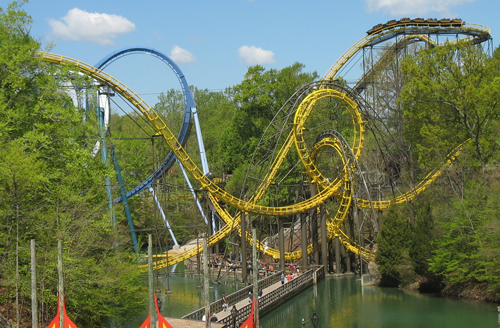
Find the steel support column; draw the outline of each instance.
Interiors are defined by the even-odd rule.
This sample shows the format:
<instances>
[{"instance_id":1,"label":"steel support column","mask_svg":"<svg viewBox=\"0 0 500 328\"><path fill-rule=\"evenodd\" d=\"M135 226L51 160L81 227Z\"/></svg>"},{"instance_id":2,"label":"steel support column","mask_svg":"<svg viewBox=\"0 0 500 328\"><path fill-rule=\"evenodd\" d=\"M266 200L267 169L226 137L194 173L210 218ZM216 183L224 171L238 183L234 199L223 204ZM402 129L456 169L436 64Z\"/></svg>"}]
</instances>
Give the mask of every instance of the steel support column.
<instances>
[{"instance_id":1,"label":"steel support column","mask_svg":"<svg viewBox=\"0 0 500 328\"><path fill-rule=\"evenodd\" d=\"M336 236L335 239L335 259L336 267L335 272L336 274L340 274L341 272L340 253L340 243L339 236Z\"/></svg>"},{"instance_id":2,"label":"steel support column","mask_svg":"<svg viewBox=\"0 0 500 328\"><path fill-rule=\"evenodd\" d=\"M317 209L315 206L311 213L312 218L311 223L311 235L313 247L313 260L315 264L319 264L319 248L318 227L318 216ZM311 190L311 197L315 196L317 192L317 188L316 184L312 183L311 184L310 186Z\"/></svg>"},{"instance_id":3,"label":"steel support column","mask_svg":"<svg viewBox=\"0 0 500 328\"><path fill-rule=\"evenodd\" d=\"M280 270L284 270L285 266L285 259L284 240L284 221L283 223L284 218L278 217L278 238L280 257Z\"/></svg>"},{"instance_id":4,"label":"steel support column","mask_svg":"<svg viewBox=\"0 0 500 328\"><path fill-rule=\"evenodd\" d=\"M246 217L244 212L241 212L241 257L242 277L242 281L244 281L247 277L248 273L247 266L247 260L246 239L246 234L247 230L246 225Z\"/></svg>"},{"instance_id":5,"label":"steel support column","mask_svg":"<svg viewBox=\"0 0 500 328\"><path fill-rule=\"evenodd\" d=\"M302 267L307 267L309 263L308 262L307 245L308 247L307 224L306 220L307 214L305 213L301 213L303 214L299 214L300 218L301 226L301 239L302 259Z\"/></svg>"},{"instance_id":6,"label":"steel support column","mask_svg":"<svg viewBox=\"0 0 500 328\"><path fill-rule=\"evenodd\" d=\"M321 219L320 227L321 229L321 253L322 263L320 263L326 267L324 268L328 268L328 243L327 236L326 217L326 213L325 204L322 204L320 208L321 210L321 215L320 213Z\"/></svg>"}]
</instances>

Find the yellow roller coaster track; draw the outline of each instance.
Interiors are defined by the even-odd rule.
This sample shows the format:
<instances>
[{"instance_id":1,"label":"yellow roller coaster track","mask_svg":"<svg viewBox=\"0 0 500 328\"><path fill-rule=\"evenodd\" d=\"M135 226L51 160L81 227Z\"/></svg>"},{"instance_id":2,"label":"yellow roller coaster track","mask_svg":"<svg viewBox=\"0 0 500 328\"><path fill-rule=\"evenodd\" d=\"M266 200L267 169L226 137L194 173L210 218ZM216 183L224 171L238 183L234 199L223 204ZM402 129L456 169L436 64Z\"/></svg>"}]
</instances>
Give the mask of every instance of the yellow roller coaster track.
<instances>
[{"instance_id":1,"label":"yellow roller coaster track","mask_svg":"<svg viewBox=\"0 0 500 328\"><path fill-rule=\"evenodd\" d=\"M392 60L394 53L400 49L403 49L409 45L417 42L422 41L429 45L433 47L442 46L448 43L452 44L459 42L471 41L475 38L471 36L465 38L443 42L439 42L435 40L428 35L418 34L412 34L406 35L396 38L398 39L384 52L382 57L378 59L371 69L368 70L359 80L353 88L355 90L365 89L367 82L374 72L377 72L379 68L384 67L390 59Z\"/></svg>"},{"instance_id":2,"label":"yellow roller coaster track","mask_svg":"<svg viewBox=\"0 0 500 328\"><path fill-rule=\"evenodd\" d=\"M300 203L282 207L272 207L260 205L245 201L233 196L225 191L204 175L177 140L167 125L157 113L139 96L125 85L106 73L81 61L58 55L47 53L40 53L46 61L60 65L67 65L72 66L100 82L111 86L115 91L119 93L140 111L152 124L157 131L162 134L168 146L182 163L186 169L199 184L217 198L238 209L248 212L265 215L280 216L286 216L303 212L323 202L333 195L333 191L328 189L318 194L315 198L309 199Z\"/></svg>"},{"instance_id":3,"label":"yellow roller coaster track","mask_svg":"<svg viewBox=\"0 0 500 328\"><path fill-rule=\"evenodd\" d=\"M406 33L423 34L434 34L440 30L448 31L452 34L471 34L466 40L471 40L471 37L477 36L481 38L489 38L490 33L490 29L484 25L468 23L464 23L457 26L441 26L437 25L433 26L426 24L410 23L412 24L400 24L382 29L379 33L368 35L361 39L348 49L332 66L323 77L324 80L329 80L334 79L339 70L359 51L365 47L379 40L392 37L393 38Z\"/></svg>"},{"instance_id":4,"label":"yellow roller coaster track","mask_svg":"<svg viewBox=\"0 0 500 328\"><path fill-rule=\"evenodd\" d=\"M351 110L354 125L357 126L358 134L362 136L364 131L364 123L361 118L361 115L357 109L357 105L344 94L337 90L327 89L321 89L307 96L299 106L294 124L294 131L295 138L287 138L285 144L289 147L282 147L279 158L284 157L293 144L289 140L295 140L297 148L301 149L301 159L309 169L311 173L311 178L320 181L326 181L315 167L313 163L310 159L303 138L303 127L315 104L321 99L327 97L332 97L345 101L348 106ZM338 224L331 224L326 228L330 231L341 225L337 222L343 222L349 210L352 199L352 191L350 179L345 176L340 182L335 181L329 184L320 184L326 189L330 188L336 191L343 184L343 192L340 196L341 200L339 208L333 221ZM208 244L213 244L221 240L230 232L232 227L238 227L240 220L239 212L234 218L213 199L213 195L208 194L216 210L226 224L222 229L208 239ZM187 252L155 262L155 269L160 269L187 259L193 256L203 249L198 247ZM257 246L259 250L275 259L279 259L280 255L279 251L275 249L266 247L258 241ZM285 259L286 261L302 258L302 250L293 252L285 252ZM273 176L284 159L275 160L267 177L269 179ZM360 154L360 146L362 138L354 138L356 147L358 157ZM348 172L347 166L350 164L344 161L345 156L341 156L345 167L344 172ZM333 142L334 147L340 153L340 147L338 142ZM312 244L307 247L308 255L313 252ZM247 241L252 242L251 234L247 231ZM257 195L253 200L258 201ZM242 232L238 229L240 236ZM319 201L316 206L321 204Z\"/></svg>"},{"instance_id":5,"label":"yellow roller coaster track","mask_svg":"<svg viewBox=\"0 0 500 328\"><path fill-rule=\"evenodd\" d=\"M353 144L351 148L356 161L360 156L364 138L364 121L356 103L344 93L326 86L310 93L299 106L295 115L293 128L272 164L270 169L258 190L249 201L239 199L227 193L206 177L190 158L166 124L159 116L143 99L122 83L108 74L86 63L63 56L47 53L37 53L47 61L54 64L71 66L98 81L108 85L124 97L144 115L164 138L167 144L202 188L208 190L212 203L220 217L225 221L226 225L208 239L208 244L212 245L220 241L234 229L239 229L240 215L233 217L215 201L214 196L243 212L275 216L286 216L306 212L313 208L317 208L333 195L342 201L335 216L327 222L328 238L339 236L343 244L351 251L370 259L374 257L368 250L358 246L343 233L340 228L349 210L352 200L352 177L353 163L343 155L338 140L324 140L325 145L335 148L344 162L344 173L333 182L329 182L316 167L304 140L303 136L304 126L316 103L323 98L334 98L344 103L351 113L354 131ZM279 207L271 207L258 204L269 187L294 143L300 158L311 180L320 186L317 195L297 204ZM392 200L373 202L357 198L358 207L365 208L371 206L382 209L394 204L407 202L426 189L459 154L463 144L454 150L440 168L434 170L414 189ZM358 51L375 40L395 32L393 27L390 31L385 31L363 38L347 51L332 67L325 76L324 80L332 79L342 66ZM203 250L199 245L187 251L160 261L155 261L155 269L178 263L194 256ZM460 27L460 31L468 31L485 34L490 31L482 25L465 24ZM258 241L258 249L276 259L280 257L279 251L269 248ZM302 257L301 251L284 253L286 261ZM416 29L414 26L398 26L398 32L409 32ZM313 253L312 245L308 245L308 254ZM247 241L252 242L251 234L247 232ZM428 28L430 34L434 32L435 28ZM420 31L426 27L418 27Z\"/></svg>"}]
</instances>

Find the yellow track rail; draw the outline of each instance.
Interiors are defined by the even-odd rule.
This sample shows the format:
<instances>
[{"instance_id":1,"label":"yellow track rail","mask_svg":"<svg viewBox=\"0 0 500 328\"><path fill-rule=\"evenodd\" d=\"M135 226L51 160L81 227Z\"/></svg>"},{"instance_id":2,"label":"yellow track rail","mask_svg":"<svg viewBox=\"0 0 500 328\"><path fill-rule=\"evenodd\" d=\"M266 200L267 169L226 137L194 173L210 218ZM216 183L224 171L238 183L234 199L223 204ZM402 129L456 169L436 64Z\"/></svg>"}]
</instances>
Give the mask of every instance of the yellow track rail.
<instances>
[{"instance_id":1,"label":"yellow track rail","mask_svg":"<svg viewBox=\"0 0 500 328\"><path fill-rule=\"evenodd\" d=\"M225 191L204 175L177 140L175 136L160 116L139 96L125 85L106 73L98 69L83 62L70 58L58 55L47 53L39 53L46 61L60 65L67 65L72 66L100 82L107 84L124 97L133 105L150 121L157 132L162 134L167 144L177 157L183 164L185 168L199 184L217 198L234 207L241 210L258 214L276 216L287 216L304 212L313 207L326 201L334 192L330 189L326 189L315 197L296 204L280 207L270 207L257 204L237 198ZM277 160L277 164L282 163Z\"/></svg>"},{"instance_id":2,"label":"yellow track rail","mask_svg":"<svg viewBox=\"0 0 500 328\"><path fill-rule=\"evenodd\" d=\"M388 27L383 29L378 33L366 36L358 41L341 56L332 66L323 77L324 80L329 80L334 79L336 75L339 71L358 51L372 43L378 39L382 39L387 36L396 32L403 33L408 33L423 34L422 31L426 31L430 34L436 33L436 30L442 28L446 30L450 30L450 33L458 33L480 35L488 37L490 33L490 29L484 25L467 23L463 23L459 27L441 26L440 25L430 26L426 24L410 23L412 24L399 24L392 27Z\"/></svg>"},{"instance_id":3,"label":"yellow track rail","mask_svg":"<svg viewBox=\"0 0 500 328\"><path fill-rule=\"evenodd\" d=\"M388 61L392 59L392 55L399 49L406 47L411 44L420 41L422 41L434 47L438 46L442 46L448 43L452 44L455 43L474 40L474 37L470 36L462 39L443 42L438 42L430 37L429 35L417 34L410 34L398 38L388 50L384 52L383 57L378 59L371 69L362 76L353 88L355 90L359 90L374 73L378 71L378 68L385 66Z\"/></svg>"},{"instance_id":4,"label":"yellow track rail","mask_svg":"<svg viewBox=\"0 0 500 328\"><path fill-rule=\"evenodd\" d=\"M324 86L312 92L300 103L294 118L293 128L272 164L270 169L257 191L249 201L244 201L227 193L204 175L177 140L175 136L157 113L139 96L125 85L105 72L83 62L63 56L47 53L37 53L47 61L54 64L71 66L94 79L111 87L133 105L151 122L153 126L164 138L169 147L203 189L207 189L213 205L220 216L227 224L208 239L208 245L212 245L220 241L234 229L238 229L240 222L240 213L233 217L214 200L214 196L243 212L275 216L289 216L317 208L329 198L335 195L340 201L340 206L334 217L328 220L328 238L339 236L343 244L351 251L361 255L372 260L373 255L367 250L358 246L342 232L341 226L347 215L353 198L352 181L354 163L360 156L363 145L365 124L355 102L343 92ZM344 164L344 172L332 182L328 181L315 166L312 154L317 150L308 151L303 135L306 121L313 111L316 104L323 98L333 98L342 103L349 111L352 119L354 131L353 143L350 147L355 158L350 160L338 139L326 139L320 142L319 147L332 147L337 150ZM258 204L271 184L279 169L294 144L300 158L312 182L316 182L319 186L317 195L300 203L279 207L265 206ZM464 144L460 144L448 157L441 167L432 171L419 185L410 191L392 200L373 202L357 198L357 205L362 208L372 207L382 209L409 201L425 190L459 154ZM324 77L324 80L331 80L344 64L361 49L375 40L395 32L393 28L363 38L350 48L330 69ZM155 262L155 269L178 263L194 256L203 250L199 245L190 250ZM489 29L481 25L473 24L464 24L456 31L489 34ZM416 30L428 29L430 34L437 27L409 26L397 26L398 31L410 32ZM258 248L277 260L280 256L279 251L266 247L258 241ZM285 253L285 260L292 260L302 257L302 251ZM252 242L251 234L247 232L247 241ZM308 245L308 253L312 253L312 245Z\"/></svg>"}]
</instances>

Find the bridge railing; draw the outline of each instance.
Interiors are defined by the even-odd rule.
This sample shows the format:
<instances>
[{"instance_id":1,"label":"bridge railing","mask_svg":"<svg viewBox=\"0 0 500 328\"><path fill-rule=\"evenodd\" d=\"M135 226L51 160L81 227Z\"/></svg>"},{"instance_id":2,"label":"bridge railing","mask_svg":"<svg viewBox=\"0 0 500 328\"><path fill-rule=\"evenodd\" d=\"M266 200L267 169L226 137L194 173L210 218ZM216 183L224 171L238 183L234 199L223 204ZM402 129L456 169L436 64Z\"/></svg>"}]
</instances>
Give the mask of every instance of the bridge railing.
<instances>
[{"instance_id":1,"label":"bridge railing","mask_svg":"<svg viewBox=\"0 0 500 328\"><path fill-rule=\"evenodd\" d=\"M324 266L317 267L319 268L310 269L297 277L274 290L260 297L258 302L259 306L259 315L265 314L286 301L314 283L314 277L315 275L318 281L325 278ZM238 310L238 314L236 320L237 323L244 321L249 317L251 310L251 304L249 304ZM230 315L217 322L224 324L230 324L232 321L232 316Z\"/></svg>"},{"instance_id":2,"label":"bridge railing","mask_svg":"<svg viewBox=\"0 0 500 328\"><path fill-rule=\"evenodd\" d=\"M249 292L253 292L253 285L250 285L234 293L227 295L226 297L229 307L243 300L248 299ZM273 275L258 281L259 289L263 289L274 284L280 280L281 270ZM184 319L201 320L205 313L205 309L201 308L182 317ZM210 304L210 313L213 314L223 311L223 304L222 300L218 300Z\"/></svg>"},{"instance_id":3,"label":"bridge railing","mask_svg":"<svg viewBox=\"0 0 500 328\"><path fill-rule=\"evenodd\" d=\"M319 282L325 278L325 270L324 266L320 266L311 268L297 277L274 290L262 296L259 300L259 314L261 315L266 313L315 283ZM231 306L243 300L248 299L249 292L253 291L253 285L249 285L241 290L226 296L230 311ZM264 289L280 281L281 271L259 281L259 289ZM247 319L250 314L251 308L251 303L239 309L236 322L241 322ZM205 309L201 308L182 317L184 319L201 320L205 313ZM210 304L210 313L214 314L222 311L223 300L219 300ZM230 315L218 321L218 323L227 324L232 323L232 316Z\"/></svg>"},{"instance_id":4,"label":"bridge railing","mask_svg":"<svg viewBox=\"0 0 500 328\"><path fill-rule=\"evenodd\" d=\"M326 272L325 271L325 266L321 266L314 269L313 280L315 274L315 283L317 283L320 281L325 279Z\"/></svg>"}]
</instances>

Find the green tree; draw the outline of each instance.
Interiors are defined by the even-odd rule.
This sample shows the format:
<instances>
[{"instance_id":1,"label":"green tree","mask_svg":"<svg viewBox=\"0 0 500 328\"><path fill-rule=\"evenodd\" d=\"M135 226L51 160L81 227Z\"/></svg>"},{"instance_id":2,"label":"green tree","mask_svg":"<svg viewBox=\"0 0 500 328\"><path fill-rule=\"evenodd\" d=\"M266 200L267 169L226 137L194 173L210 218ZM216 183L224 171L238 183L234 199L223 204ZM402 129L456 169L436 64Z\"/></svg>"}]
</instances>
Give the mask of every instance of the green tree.
<instances>
[{"instance_id":1,"label":"green tree","mask_svg":"<svg viewBox=\"0 0 500 328\"><path fill-rule=\"evenodd\" d=\"M41 326L54 316L57 303L57 239L64 242L64 269L68 311L80 327L100 326L107 318L132 316L140 310L143 299L135 255L131 255L121 226L116 232L111 229L106 203L104 176L113 174L92 151L98 134L95 116L76 105L64 90L74 90L73 95L81 98L86 89L89 93L95 92L88 79L73 73L71 68L63 68L48 64L35 55L42 45L29 35L31 19L22 8L23 2L14 2L0 12L0 139L1 145L0 154L0 289L8 291L0 296L0 301L8 313L3 313L9 320L16 321L16 311L12 301L18 296L21 310L30 308L30 258L29 249L30 239L35 239L37 244L37 268ZM21 326L29 326L30 316L21 318ZM91 118L83 121L83 117Z\"/></svg>"},{"instance_id":2,"label":"green tree","mask_svg":"<svg viewBox=\"0 0 500 328\"><path fill-rule=\"evenodd\" d=\"M488 188L485 188L485 193L481 196L484 203L484 209L480 214L480 221L482 224L478 226L475 241L478 247L478 251L475 255L478 262L478 267L484 269L481 280L487 282L489 286L489 291L493 296L489 299L494 300L500 292L500 221L498 214L500 211L500 206L496 196L500 191L495 179L488 179Z\"/></svg>"},{"instance_id":3,"label":"green tree","mask_svg":"<svg viewBox=\"0 0 500 328\"><path fill-rule=\"evenodd\" d=\"M403 278L399 267L402 265L408 265L408 249L410 241L409 217L403 214L397 206L391 206L384 215L382 227L376 241L378 248L376 255L376 261L378 265L381 276L381 285L386 286L399 286Z\"/></svg>"},{"instance_id":4,"label":"green tree","mask_svg":"<svg viewBox=\"0 0 500 328\"><path fill-rule=\"evenodd\" d=\"M221 155L228 168L231 172L239 166L248 162L256 147L265 129L279 109L292 95L297 89L305 83L311 82L317 78L317 73L303 73L304 64L296 63L291 66L278 70L272 69L267 71L260 65L249 67L244 80L238 85L234 87L235 94L234 99L237 109L232 118L230 126L223 132L221 146Z\"/></svg>"},{"instance_id":5,"label":"green tree","mask_svg":"<svg viewBox=\"0 0 500 328\"><path fill-rule=\"evenodd\" d=\"M407 121L404 131L406 137L415 147L420 163L426 166L433 166L458 144L471 138L475 157L483 167L488 162L498 149L498 142L495 137L496 122L500 112L500 82L498 78L498 49L493 58L489 58L480 46L475 46L469 43L461 42L427 49L420 52L415 56L408 56L403 63L403 71L405 75L405 83L400 99L403 105L405 117Z\"/></svg>"},{"instance_id":6,"label":"green tree","mask_svg":"<svg viewBox=\"0 0 500 328\"><path fill-rule=\"evenodd\" d=\"M426 203L422 206L416 208L413 221L415 222L411 227L412 236L410 241L409 254L414 264L414 271L419 275L423 276L428 275L428 267L429 269L428 261L431 256L432 250L429 246L434 239L433 233L434 221L432 215L431 204ZM411 203L412 208L417 207L412 204Z\"/></svg>"},{"instance_id":7,"label":"green tree","mask_svg":"<svg viewBox=\"0 0 500 328\"><path fill-rule=\"evenodd\" d=\"M221 155L223 151L221 144L222 140L221 132L228 128L236 112L235 105L233 101L234 95L234 88L227 88L223 91L218 91L202 90L194 88L193 94L197 105L206 153L209 166L214 174L218 176L223 173L226 173L226 164ZM219 169L224 172L218 173Z\"/></svg>"},{"instance_id":8,"label":"green tree","mask_svg":"<svg viewBox=\"0 0 500 328\"><path fill-rule=\"evenodd\" d=\"M464 188L462 197L452 199L442 210L446 211L447 216L442 215L437 223L436 229L437 237L433 242L434 247L433 254L429 261L429 270L442 277L446 285L460 285L471 281L476 282L485 282L489 280L498 287L498 280L489 275L498 271L498 266L491 255L497 251L498 247L493 239L498 237L498 232L494 228L496 224L496 210L498 205L490 200L491 194L496 188L485 182L490 179L486 176L482 176L483 181L478 181L473 178L468 179Z\"/></svg>"}]
</instances>

